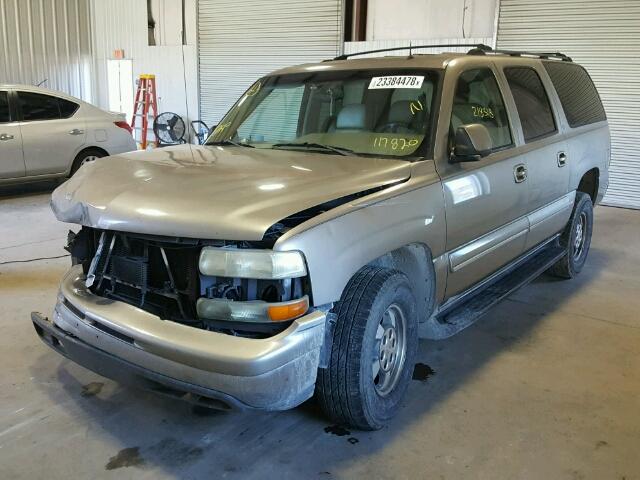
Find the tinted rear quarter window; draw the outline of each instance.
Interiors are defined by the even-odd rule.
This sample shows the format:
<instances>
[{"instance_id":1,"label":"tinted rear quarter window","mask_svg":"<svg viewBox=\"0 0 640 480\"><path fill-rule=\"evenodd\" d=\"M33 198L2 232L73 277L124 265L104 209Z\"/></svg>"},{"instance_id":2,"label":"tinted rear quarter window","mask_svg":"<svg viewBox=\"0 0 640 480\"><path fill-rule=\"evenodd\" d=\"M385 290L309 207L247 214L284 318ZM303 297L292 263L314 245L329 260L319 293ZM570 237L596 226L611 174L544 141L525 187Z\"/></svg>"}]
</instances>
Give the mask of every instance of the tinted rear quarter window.
<instances>
[{"instance_id":1,"label":"tinted rear quarter window","mask_svg":"<svg viewBox=\"0 0 640 480\"><path fill-rule=\"evenodd\" d=\"M553 61L543 62L557 92L569 124L573 128L606 120L606 115L601 101L595 86L585 69L577 64Z\"/></svg>"},{"instance_id":2,"label":"tinted rear quarter window","mask_svg":"<svg viewBox=\"0 0 640 480\"><path fill-rule=\"evenodd\" d=\"M59 99L60 112L62 118L69 118L73 116L77 110L79 106L77 103L60 98Z\"/></svg>"},{"instance_id":3,"label":"tinted rear quarter window","mask_svg":"<svg viewBox=\"0 0 640 480\"><path fill-rule=\"evenodd\" d=\"M10 116L8 98L8 91L0 91L0 123L6 123L10 121Z\"/></svg>"},{"instance_id":4,"label":"tinted rear quarter window","mask_svg":"<svg viewBox=\"0 0 640 480\"><path fill-rule=\"evenodd\" d=\"M521 123L525 140L527 142L550 134L556 131L555 121L547 94L540 78L534 69L530 68L512 67L504 70L510 88L514 98Z\"/></svg>"},{"instance_id":5,"label":"tinted rear quarter window","mask_svg":"<svg viewBox=\"0 0 640 480\"><path fill-rule=\"evenodd\" d=\"M22 114L22 119L25 121L45 120L60 119L60 111L57 97L29 92L18 92L19 103L20 103Z\"/></svg>"}]
</instances>

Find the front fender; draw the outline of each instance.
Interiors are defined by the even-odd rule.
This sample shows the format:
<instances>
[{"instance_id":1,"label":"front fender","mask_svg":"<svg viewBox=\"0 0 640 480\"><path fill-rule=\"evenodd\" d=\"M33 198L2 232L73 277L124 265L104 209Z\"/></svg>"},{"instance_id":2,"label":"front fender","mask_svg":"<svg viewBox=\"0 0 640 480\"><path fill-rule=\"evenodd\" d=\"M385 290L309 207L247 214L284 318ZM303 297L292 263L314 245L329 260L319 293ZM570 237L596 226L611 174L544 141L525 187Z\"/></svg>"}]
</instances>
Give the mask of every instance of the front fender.
<instances>
[{"instance_id":1,"label":"front fender","mask_svg":"<svg viewBox=\"0 0 640 480\"><path fill-rule=\"evenodd\" d=\"M274 250L298 250L304 253L309 271L313 302L316 306L338 301L348 281L360 268L385 254L410 244L424 244L429 246L434 258L442 254L445 248L446 228L442 187L432 162L420 162L418 175L413 175L409 181L360 200L358 204L347 204L318 216L299 226L276 242Z\"/></svg>"}]
</instances>

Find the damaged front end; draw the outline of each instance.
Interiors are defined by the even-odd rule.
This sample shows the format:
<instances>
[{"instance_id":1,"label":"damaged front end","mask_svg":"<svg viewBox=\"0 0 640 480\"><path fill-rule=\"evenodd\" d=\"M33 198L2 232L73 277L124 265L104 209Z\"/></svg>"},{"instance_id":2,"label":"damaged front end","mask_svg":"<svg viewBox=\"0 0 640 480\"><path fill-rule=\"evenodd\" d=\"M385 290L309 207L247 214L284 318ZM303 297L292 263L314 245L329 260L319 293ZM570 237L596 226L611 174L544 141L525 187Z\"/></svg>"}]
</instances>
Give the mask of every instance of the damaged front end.
<instances>
[{"instance_id":1,"label":"damaged front end","mask_svg":"<svg viewBox=\"0 0 640 480\"><path fill-rule=\"evenodd\" d=\"M120 382L146 388L214 408L245 408L267 410L284 410L300 404L312 395L325 337L326 311L310 307L307 273L303 256L297 252L275 252L250 242L210 241L136 234L84 227L77 233L70 232L67 248L71 254L73 265L62 281L52 320L36 312L32 313L32 322L40 338L54 350L91 370Z\"/></svg>"},{"instance_id":2,"label":"damaged front end","mask_svg":"<svg viewBox=\"0 0 640 480\"><path fill-rule=\"evenodd\" d=\"M86 278L85 285L94 295L127 303L166 320L173 321L196 328L249 337L264 338L282 331L295 319L309 311L309 284L304 260L298 252L273 252L263 248L262 242L213 241L163 237L102 230L84 226L78 233L69 232L67 250L71 253L72 263L81 265ZM273 264L273 255L293 257L298 260L295 271L271 272L265 270L265 262ZM292 262L287 258L283 258L283 262Z\"/></svg>"}]
</instances>

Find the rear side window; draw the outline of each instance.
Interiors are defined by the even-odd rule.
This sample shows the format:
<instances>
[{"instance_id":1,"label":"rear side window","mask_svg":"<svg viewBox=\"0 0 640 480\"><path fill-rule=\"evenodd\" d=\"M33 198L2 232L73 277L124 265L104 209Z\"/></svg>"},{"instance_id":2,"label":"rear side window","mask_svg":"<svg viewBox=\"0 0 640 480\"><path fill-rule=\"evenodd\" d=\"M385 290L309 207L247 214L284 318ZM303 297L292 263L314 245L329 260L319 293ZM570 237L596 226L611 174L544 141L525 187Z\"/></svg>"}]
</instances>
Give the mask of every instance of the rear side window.
<instances>
[{"instance_id":1,"label":"rear side window","mask_svg":"<svg viewBox=\"0 0 640 480\"><path fill-rule=\"evenodd\" d=\"M550 77L557 92L569 124L573 128L606 120L606 114L595 86L584 68L573 63L546 61L544 65Z\"/></svg>"},{"instance_id":2,"label":"rear side window","mask_svg":"<svg viewBox=\"0 0 640 480\"><path fill-rule=\"evenodd\" d=\"M0 123L5 123L10 122L10 115L8 99L8 91L0 91Z\"/></svg>"},{"instance_id":3,"label":"rear side window","mask_svg":"<svg viewBox=\"0 0 640 480\"><path fill-rule=\"evenodd\" d=\"M556 128L552 111L549 100L541 80L537 73L531 68L506 68L504 72L515 101L522 127L525 141L528 142L555 132Z\"/></svg>"},{"instance_id":4,"label":"rear side window","mask_svg":"<svg viewBox=\"0 0 640 480\"><path fill-rule=\"evenodd\" d=\"M488 68L465 71L459 77L453 102L451 122L451 134L454 135L457 128L463 125L478 123L483 125L487 128L492 139L494 149L502 148L512 144L512 139L505 107L501 93L493 72Z\"/></svg>"},{"instance_id":5,"label":"rear side window","mask_svg":"<svg viewBox=\"0 0 640 480\"><path fill-rule=\"evenodd\" d=\"M70 118L75 113L79 106L79 105L71 101L66 100L61 98L58 98L61 116L63 118Z\"/></svg>"},{"instance_id":6,"label":"rear side window","mask_svg":"<svg viewBox=\"0 0 640 480\"><path fill-rule=\"evenodd\" d=\"M45 120L60 119L60 111L57 97L29 92L17 92L22 113L22 119L25 121Z\"/></svg>"}]
</instances>

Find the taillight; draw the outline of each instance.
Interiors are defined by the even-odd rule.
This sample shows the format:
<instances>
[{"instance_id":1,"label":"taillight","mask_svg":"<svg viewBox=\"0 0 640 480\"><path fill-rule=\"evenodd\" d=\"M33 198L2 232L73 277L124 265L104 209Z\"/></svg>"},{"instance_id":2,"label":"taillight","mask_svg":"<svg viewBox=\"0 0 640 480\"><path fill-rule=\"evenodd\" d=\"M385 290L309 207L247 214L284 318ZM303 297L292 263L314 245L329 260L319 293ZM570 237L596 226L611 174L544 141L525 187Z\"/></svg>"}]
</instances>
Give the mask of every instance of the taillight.
<instances>
[{"instance_id":1,"label":"taillight","mask_svg":"<svg viewBox=\"0 0 640 480\"><path fill-rule=\"evenodd\" d=\"M133 132L133 130L131 126L125 121L117 121L113 123L118 127L127 130L131 135Z\"/></svg>"}]
</instances>

